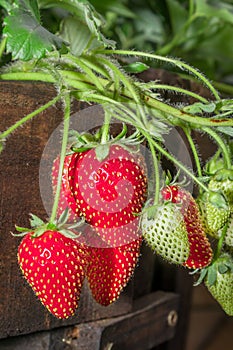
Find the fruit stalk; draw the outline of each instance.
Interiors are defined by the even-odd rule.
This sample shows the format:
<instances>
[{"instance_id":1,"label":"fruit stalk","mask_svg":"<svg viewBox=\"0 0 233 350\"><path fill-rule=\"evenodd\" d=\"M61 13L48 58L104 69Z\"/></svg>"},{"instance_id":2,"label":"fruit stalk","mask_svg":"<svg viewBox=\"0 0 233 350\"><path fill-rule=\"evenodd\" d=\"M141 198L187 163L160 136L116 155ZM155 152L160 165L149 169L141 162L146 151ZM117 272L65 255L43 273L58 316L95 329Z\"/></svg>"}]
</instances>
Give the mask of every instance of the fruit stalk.
<instances>
[{"instance_id":1,"label":"fruit stalk","mask_svg":"<svg viewBox=\"0 0 233 350\"><path fill-rule=\"evenodd\" d=\"M61 188L62 180L63 165L64 163L66 153L66 149L68 141L69 123L70 119L70 115L71 99L69 94L64 95L64 105L65 103L64 110L64 121L63 134L61 150L60 157L59 170L58 175L57 186L55 194L54 201L53 205L50 219L50 223L53 223L56 218L56 215L59 201Z\"/></svg>"}]
</instances>

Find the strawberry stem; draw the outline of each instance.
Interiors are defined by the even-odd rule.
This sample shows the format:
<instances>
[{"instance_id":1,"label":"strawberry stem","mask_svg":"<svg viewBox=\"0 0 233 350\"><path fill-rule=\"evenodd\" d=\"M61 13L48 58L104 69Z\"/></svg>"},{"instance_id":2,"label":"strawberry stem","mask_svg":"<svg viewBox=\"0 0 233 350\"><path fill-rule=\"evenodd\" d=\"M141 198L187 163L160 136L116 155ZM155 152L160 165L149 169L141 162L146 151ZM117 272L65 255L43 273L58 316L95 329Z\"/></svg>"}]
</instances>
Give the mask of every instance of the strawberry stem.
<instances>
[{"instance_id":1,"label":"strawberry stem","mask_svg":"<svg viewBox=\"0 0 233 350\"><path fill-rule=\"evenodd\" d=\"M225 238L227 231L228 227L228 223L226 223L222 230L221 236L219 240L218 241L217 247L214 254L213 261L213 262L217 260L221 253L222 247L224 243Z\"/></svg>"},{"instance_id":2,"label":"strawberry stem","mask_svg":"<svg viewBox=\"0 0 233 350\"><path fill-rule=\"evenodd\" d=\"M156 149L162 154L169 160L179 167L179 169L181 169L183 171L200 186L204 191L208 193L209 191L209 189L193 174L190 170L185 167L185 165L175 158L162 147L155 141L151 139L151 141Z\"/></svg>"},{"instance_id":3,"label":"strawberry stem","mask_svg":"<svg viewBox=\"0 0 233 350\"><path fill-rule=\"evenodd\" d=\"M108 110L109 109L104 109L105 114L104 117L104 124L102 128L101 144L104 144L108 142L109 140L109 134L110 124L111 116Z\"/></svg>"},{"instance_id":4,"label":"strawberry stem","mask_svg":"<svg viewBox=\"0 0 233 350\"><path fill-rule=\"evenodd\" d=\"M197 151L197 150L192 137L191 136L191 130L187 128L183 127L183 130L189 143L191 149L194 157L195 165L196 163L197 172L199 177L202 177L202 170L199 157Z\"/></svg>"},{"instance_id":5,"label":"strawberry stem","mask_svg":"<svg viewBox=\"0 0 233 350\"><path fill-rule=\"evenodd\" d=\"M155 188L154 201L153 205L157 205L159 203L160 189L160 179L159 168L159 164L158 159L156 154L155 149L151 141L151 138L148 138L147 140L149 144L150 149L152 156L154 167L155 175L154 173L155 183Z\"/></svg>"},{"instance_id":6,"label":"strawberry stem","mask_svg":"<svg viewBox=\"0 0 233 350\"><path fill-rule=\"evenodd\" d=\"M133 56L138 57L136 56L148 58L146 59L153 59L169 63L189 72L203 82L209 89L212 93L216 100L220 100L220 97L217 91L214 87L204 75L197 70L186 63L174 58L170 57L162 56L154 54L147 53L139 51L118 50L110 49L105 49L100 51L98 50L97 49L97 53L101 53L107 55L118 55Z\"/></svg>"},{"instance_id":7,"label":"strawberry stem","mask_svg":"<svg viewBox=\"0 0 233 350\"><path fill-rule=\"evenodd\" d=\"M202 127L202 130L211 136L219 146L222 151L222 152L224 159L225 165L227 169L231 169L231 157L229 153L228 149L221 137L212 129L208 127Z\"/></svg>"},{"instance_id":8,"label":"strawberry stem","mask_svg":"<svg viewBox=\"0 0 233 350\"><path fill-rule=\"evenodd\" d=\"M63 134L61 150L60 155L60 159L58 175L56 191L53 204L51 216L49 221L52 225L56 218L56 217L60 194L62 182L62 177L64 160L65 158L67 145L68 141L69 125L70 119L70 115L71 101L70 94L66 94L64 97L64 105L65 103L64 112L64 121Z\"/></svg>"}]
</instances>

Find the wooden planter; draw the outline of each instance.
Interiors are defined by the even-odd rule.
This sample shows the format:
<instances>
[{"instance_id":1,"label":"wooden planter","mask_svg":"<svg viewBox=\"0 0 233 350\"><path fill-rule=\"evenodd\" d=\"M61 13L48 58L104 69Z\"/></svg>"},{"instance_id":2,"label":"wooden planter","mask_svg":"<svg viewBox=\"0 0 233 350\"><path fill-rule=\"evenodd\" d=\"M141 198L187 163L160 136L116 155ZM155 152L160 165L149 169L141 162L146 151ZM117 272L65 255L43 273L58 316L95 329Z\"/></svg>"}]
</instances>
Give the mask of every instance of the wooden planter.
<instances>
[{"instance_id":1,"label":"wooden planter","mask_svg":"<svg viewBox=\"0 0 233 350\"><path fill-rule=\"evenodd\" d=\"M107 308L97 304L93 299L86 284L83 289L79 308L75 316L65 321L58 320L49 314L37 299L32 290L23 278L17 263L17 249L20 239L12 236L10 232L15 230L13 225L28 226L28 216L31 212L46 220L47 215L40 196L39 181L39 166L42 153L49 136L61 121L63 114L61 104L57 104L41 114L22 128L18 129L7 141L7 145L0 157L0 191L1 195L0 212L0 269L1 273L0 284L0 349L12 350L26 349L48 350L52 349L61 350L69 349L90 350L108 349L143 350L151 349L171 339L176 339L177 349L170 343L173 349L181 350L184 342L184 336L180 336L180 329L184 334L187 324L188 305L190 298L190 288L191 280L182 269L175 275L172 267L166 267L166 274L163 264L157 261L155 255L146 247L142 246L142 255L134 277L122 294L119 300ZM55 96L55 92L52 86L41 83L0 82L0 130L4 130L20 118L47 102ZM73 106L73 112L86 107L76 102ZM178 298L181 291L185 298Z\"/></svg>"}]
</instances>

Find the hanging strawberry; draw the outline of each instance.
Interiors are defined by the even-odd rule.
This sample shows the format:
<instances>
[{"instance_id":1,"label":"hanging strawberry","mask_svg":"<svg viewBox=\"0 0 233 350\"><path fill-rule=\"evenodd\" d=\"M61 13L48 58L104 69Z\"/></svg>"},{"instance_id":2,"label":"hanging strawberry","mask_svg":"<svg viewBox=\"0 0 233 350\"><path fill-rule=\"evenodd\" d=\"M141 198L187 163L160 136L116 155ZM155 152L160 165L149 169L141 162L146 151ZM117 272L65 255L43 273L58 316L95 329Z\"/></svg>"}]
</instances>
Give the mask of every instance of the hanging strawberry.
<instances>
[{"instance_id":1,"label":"hanging strawberry","mask_svg":"<svg viewBox=\"0 0 233 350\"><path fill-rule=\"evenodd\" d=\"M100 304L106 306L112 303L118 299L120 294L133 275L140 253L140 248L142 240L141 237L127 244L116 247L106 247L106 243L103 243L103 248L102 245L101 239L99 235L95 242L95 246L89 246L86 248L87 252L87 277L93 298ZM88 230L95 234L90 226Z\"/></svg>"},{"instance_id":2,"label":"hanging strawberry","mask_svg":"<svg viewBox=\"0 0 233 350\"><path fill-rule=\"evenodd\" d=\"M210 264L213 254L211 246L205 232L205 228L203 224L199 208L195 200L192 196L190 192L179 186L170 185L163 188L161 192L164 200L170 201L178 206L180 211L183 216L184 221L188 235L189 244L190 250L188 258L183 264L185 266L192 269L202 268Z\"/></svg>"},{"instance_id":3,"label":"hanging strawberry","mask_svg":"<svg viewBox=\"0 0 233 350\"><path fill-rule=\"evenodd\" d=\"M69 178L70 188L76 201L77 211L83 215L88 223L95 227L102 238L109 245L116 246L126 244L139 237L139 219L137 216L141 211L146 198L147 188L147 180L143 163L140 156L136 153L132 153L121 146L112 144L109 148L107 155L99 160L94 148L81 153L75 153L72 157L69 167Z\"/></svg>"},{"instance_id":4,"label":"hanging strawberry","mask_svg":"<svg viewBox=\"0 0 233 350\"><path fill-rule=\"evenodd\" d=\"M27 281L32 288L39 299L42 303L52 314L58 318L64 319L74 315L77 308L85 275L86 263L86 255L85 246L78 243L72 238L77 237L64 226L64 222L51 228L51 224L46 224L34 215L31 221L33 230L16 227L20 232L25 235L18 248L18 262L22 272Z\"/></svg>"},{"instance_id":5,"label":"hanging strawberry","mask_svg":"<svg viewBox=\"0 0 233 350\"><path fill-rule=\"evenodd\" d=\"M177 206L171 203L164 203L159 205L154 208L153 207L143 213L141 222L142 232L144 238L147 243L154 251L165 259L172 263L179 264L183 264L187 259L189 255L189 245L188 236L185 224L183 218L182 214Z\"/></svg>"}]
</instances>

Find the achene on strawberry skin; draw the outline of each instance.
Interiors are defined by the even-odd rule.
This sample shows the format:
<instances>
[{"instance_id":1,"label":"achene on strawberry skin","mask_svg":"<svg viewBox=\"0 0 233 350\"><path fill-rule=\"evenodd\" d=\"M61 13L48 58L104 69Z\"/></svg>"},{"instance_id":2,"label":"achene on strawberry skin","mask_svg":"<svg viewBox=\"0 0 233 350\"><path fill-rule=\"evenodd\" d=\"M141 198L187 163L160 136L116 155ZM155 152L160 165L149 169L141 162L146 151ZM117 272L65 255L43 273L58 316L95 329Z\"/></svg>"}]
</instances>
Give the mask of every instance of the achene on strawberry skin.
<instances>
[{"instance_id":1,"label":"achene on strawberry skin","mask_svg":"<svg viewBox=\"0 0 233 350\"><path fill-rule=\"evenodd\" d=\"M47 230L40 237L33 237L34 232L29 232L22 240L18 248L18 260L21 270L30 286L31 286L37 296L42 303L52 314L58 318L65 319L73 315L77 308L83 282L85 276L86 260L84 247L73 240L56 231Z\"/></svg>"}]
</instances>

